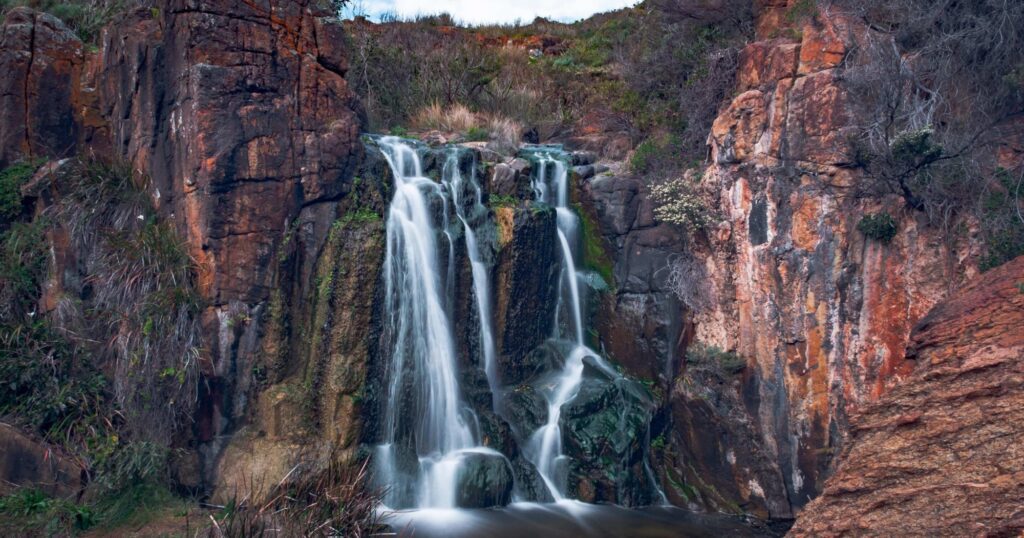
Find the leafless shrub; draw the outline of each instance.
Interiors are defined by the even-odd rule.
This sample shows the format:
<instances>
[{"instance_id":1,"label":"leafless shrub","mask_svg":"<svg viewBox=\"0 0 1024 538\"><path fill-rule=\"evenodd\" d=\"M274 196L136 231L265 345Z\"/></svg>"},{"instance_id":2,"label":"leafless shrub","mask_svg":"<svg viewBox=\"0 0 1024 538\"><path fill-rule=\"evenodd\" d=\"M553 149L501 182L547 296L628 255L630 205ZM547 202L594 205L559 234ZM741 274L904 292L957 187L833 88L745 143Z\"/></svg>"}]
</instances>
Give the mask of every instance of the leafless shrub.
<instances>
[{"instance_id":1,"label":"leafless shrub","mask_svg":"<svg viewBox=\"0 0 1024 538\"><path fill-rule=\"evenodd\" d=\"M667 286L688 308L695 312L702 312L709 309L714 305L705 266L696 258L684 255L680 255L669 261L668 269Z\"/></svg>"},{"instance_id":2,"label":"leafless shrub","mask_svg":"<svg viewBox=\"0 0 1024 538\"><path fill-rule=\"evenodd\" d=\"M652 0L652 5L674 21L686 21L730 27L749 25L753 18L753 2L749 0Z\"/></svg>"},{"instance_id":3,"label":"leafless shrub","mask_svg":"<svg viewBox=\"0 0 1024 538\"><path fill-rule=\"evenodd\" d=\"M1024 58L1019 54L1024 45L1024 3L984 0L977 2L910 0L876 3L835 0L832 5L862 18L872 30L849 60L843 77L851 91L856 127L851 141L852 165L862 167L874 181L858 185L859 195L877 196L891 193L901 196L909 207L926 212L931 222L948 228L966 214L981 223L991 248L1000 240L1005 217L1019 211L1019 201L1005 198L1001 207L993 203L992 191L1008 191L995 158L1000 143L1024 137L1020 119L1024 112ZM1005 248L1006 253L1024 251L1024 240L1017 248Z\"/></svg>"}]
</instances>

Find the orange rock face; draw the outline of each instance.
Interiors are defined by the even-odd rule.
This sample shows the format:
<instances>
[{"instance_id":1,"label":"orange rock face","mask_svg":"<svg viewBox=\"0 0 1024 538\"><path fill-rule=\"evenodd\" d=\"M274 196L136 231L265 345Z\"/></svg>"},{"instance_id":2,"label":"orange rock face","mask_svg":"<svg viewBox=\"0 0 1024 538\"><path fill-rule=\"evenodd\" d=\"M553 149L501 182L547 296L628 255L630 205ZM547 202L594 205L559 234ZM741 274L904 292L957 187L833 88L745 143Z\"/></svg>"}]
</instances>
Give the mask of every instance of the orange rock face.
<instances>
[{"instance_id":1,"label":"orange rock face","mask_svg":"<svg viewBox=\"0 0 1024 538\"><path fill-rule=\"evenodd\" d=\"M740 391L762 448L777 468L787 498L782 500L796 512L820 491L834 452L843 444L850 414L881 397L910 373L912 365L903 358L913 323L978 270L966 239L946 241L941 231L918 223L920 216L897 200L863 201L846 197L844 187L863 179L850 167L847 134L853 120L842 78L842 62L867 29L838 13L819 14L792 21L786 2L762 2L757 34L761 40L748 45L740 56L736 95L715 121L710 138L712 162L702 179L722 219L702 253L716 305L693 313L694 341L734 351L748 359L754 377ZM867 239L855 229L863 214L886 211L899 220L899 234L888 244ZM734 463L736 469L764 467L763 460Z\"/></svg>"},{"instance_id":2,"label":"orange rock face","mask_svg":"<svg viewBox=\"0 0 1024 538\"><path fill-rule=\"evenodd\" d=\"M199 286L209 305L202 317L208 341L205 371L212 391L198 423L202 439L209 441L231 428L236 414L244 412L248 376L234 374L251 369L258 351L259 322L273 288L279 284L278 266L289 227L305 212L309 212L308 236L323 238L334 217L333 205L350 190L349 179L360 158L358 105L343 76L347 67L342 26L314 1L294 0L279 2L250 2L170 0L158 10L138 10L107 31L93 68L102 109L111 126L114 153L128 160L152 180L153 195L163 214L178 226L200 267Z\"/></svg>"},{"instance_id":3,"label":"orange rock face","mask_svg":"<svg viewBox=\"0 0 1024 538\"><path fill-rule=\"evenodd\" d=\"M952 298L939 304L915 326L906 357L916 365L911 375L891 391L850 418L850 438L839 458L838 470L825 484L823 495L808 505L792 531L792 536L1018 536L1024 528L1024 329L1024 256L979 277Z\"/></svg>"}]
</instances>

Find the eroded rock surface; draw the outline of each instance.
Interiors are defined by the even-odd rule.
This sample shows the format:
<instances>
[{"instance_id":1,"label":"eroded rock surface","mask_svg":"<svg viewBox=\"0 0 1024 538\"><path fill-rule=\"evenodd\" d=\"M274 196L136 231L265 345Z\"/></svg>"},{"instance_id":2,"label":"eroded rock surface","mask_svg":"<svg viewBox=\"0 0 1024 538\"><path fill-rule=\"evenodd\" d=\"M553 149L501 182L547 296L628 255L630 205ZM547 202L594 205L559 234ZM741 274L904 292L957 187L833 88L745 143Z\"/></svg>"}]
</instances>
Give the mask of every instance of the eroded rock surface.
<instances>
[{"instance_id":1,"label":"eroded rock surface","mask_svg":"<svg viewBox=\"0 0 1024 538\"><path fill-rule=\"evenodd\" d=\"M0 84L0 170L20 158L40 158L75 155L77 147L80 125L75 116L80 90L77 84L84 60L82 42L60 20L52 16L22 7L13 9L7 14L0 32L0 73L4 74Z\"/></svg>"},{"instance_id":2,"label":"eroded rock surface","mask_svg":"<svg viewBox=\"0 0 1024 538\"><path fill-rule=\"evenodd\" d=\"M823 495L808 505L791 533L795 536L1016 536L1024 531L1024 286L1024 256L974 280L952 298L939 304L915 326L906 357L914 366L912 374L890 392L850 417L850 439L838 457L838 469L825 485Z\"/></svg>"}]
</instances>

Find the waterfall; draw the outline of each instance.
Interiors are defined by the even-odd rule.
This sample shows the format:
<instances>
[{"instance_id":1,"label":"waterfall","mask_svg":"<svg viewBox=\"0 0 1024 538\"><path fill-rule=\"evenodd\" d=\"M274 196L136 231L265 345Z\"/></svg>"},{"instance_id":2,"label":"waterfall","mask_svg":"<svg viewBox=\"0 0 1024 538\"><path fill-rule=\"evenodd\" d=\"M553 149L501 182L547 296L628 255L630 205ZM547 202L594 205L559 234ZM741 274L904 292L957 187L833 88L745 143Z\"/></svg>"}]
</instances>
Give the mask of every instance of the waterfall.
<instances>
[{"instance_id":1,"label":"waterfall","mask_svg":"<svg viewBox=\"0 0 1024 538\"><path fill-rule=\"evenodd\" d=\"M385 442L377 447L376 463L379 482L389 487L388 504L396 507L451 508L456 506L459 466L465 454L479 448L475 414L462 400L458 379L456 348L453 335L451 297L454 256L451 233L447 230L448 199L444 187L423 175L421 158L414 149L398 138L386 137L378 141L394 175L394 195L387 216L387 237L384 267L385 295L385 329L390 345L390 379L384 428ZM415 466L403 460L402 448L412 448ZM441 237L448 243L443 267ZM442 211L435 210L440 203Z\"/></svg>"},{"instance_id":2,"label":"waterfall","mask_svg":"<svg viewBox=\"0 0 1024 538\"><path fill-rule=\"evenodd\" d=\"M576 396L583 378L584 360L589 358L594 365L618 376L598 355L585 344L580 285L574 248L578 241L579 218L570 207L568 177L568 168L565 162L551 153L545 152L538 155L538 170L533 182L533 187L537 201L556 207L557 237L562 255L562 272L559 282L559 312L565 307L569 308L568 335L564 334L557 320L553 336L573 343L572 351L566 356L562 371L557 375L556 382L544 392L548 406L547 421L531 435L525 450L527 457L536 467L550 493L556 501L565 498L567 468L563 452L560 420L562 407Z\"/></svg>"},{"instance_id":3,"label":"waterfall","mask_svg":"<svg viewBox=\"0 0 1024 538\"><path fill-rule=\"evenodd\" d=\"M384 294L380 347L385 403L381 418L380 441L373 454L374 478L386 491L385 505L392 509L439 509L504 506L515 496L520 499L547 495L559 502L567 499L568 461L563 445L563 408L578 396L584 383L637 384L626 379L586 345L585 291L590 273L580 269L581 221L571 207L568 168L564 153L552 148L534 152L533 186L537 204L554 207L556 223L554 235L559 255L550 262L560 268L550 339L559 342L562 361L533 383L540 404L547 412L542 423L515 435L521 450L514 461L482 443L482 431L493 432L498 423L513 418L514 410L499 377L491 283L494 255L493 235L488 235L491 216L478 180L475 160L467 173L467 149L452 148L429 155L431 173L440 166L440 179L431 179L424 171L425 150L395 136L374 139L394 175L394 188L386 223L387 240L382 275ZM492 400L487 410L474 391L464 395L462 383L481 380L480 372L460 372L460 365L479 364ZM473 305L458 301L458 267L467 257L472 281ZM474 308L478 324L474 333L456 325L455 308ZM514 480L539 476L542 490L516 489ZM459 361L467 345L480 355ZM479 338L477 349L464 338ZM497 440L488 432L488 445ZM464 385L471 392L478 385Z\"/></svg>"},{"instance_id":4,"label":"waterfall","mask_svg":"<svg viewBox=\"0 0 1024 538\"><path fill-rule=\"evenodd\" d=\"M496 412L500 409L500 399L501 389L497 371L497 356L492 323L491 296L488 267L483 258L474 230L468 222L462 197L462 192L465 187L459 164L457 149L450 149L442 173L443 183L448 189L453 202L457 218L463 227L466 247L470 262L480 328L480 337L484 358L485 372L492 397L492 405ZM474 180L469 185L473 191L473 208L475 212L486 211L482 202L482 194L479 184Z\"/></svg>"}]
</instances>

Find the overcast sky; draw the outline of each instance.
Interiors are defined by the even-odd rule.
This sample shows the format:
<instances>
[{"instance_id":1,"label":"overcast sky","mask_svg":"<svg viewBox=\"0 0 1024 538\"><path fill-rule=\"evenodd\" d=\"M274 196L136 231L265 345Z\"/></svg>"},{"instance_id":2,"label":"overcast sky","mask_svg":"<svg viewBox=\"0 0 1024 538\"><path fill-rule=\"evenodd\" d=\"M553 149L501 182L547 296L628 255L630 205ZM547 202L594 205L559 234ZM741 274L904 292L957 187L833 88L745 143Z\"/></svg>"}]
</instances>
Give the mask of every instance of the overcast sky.
<instances>
[{"instance_id":1,"label":"overcast sky","mask_svg":"<svg viewBox=\"0 0 1024 538\"><path fill-rule=\"evenodd\" d=\"M458 21L469 24L510 23L519 20L524 23L528 23L538 16L569 22L587 17L595 13L608 11L637 4L637 0L353 0L352 7L361 10L374 19L382 12L395 12L402 18L411 17L421 14L435 14L445 12L452 14ZM347 8L345 14L350 16L352 8Z\"/></svg>"}]
</instances>

